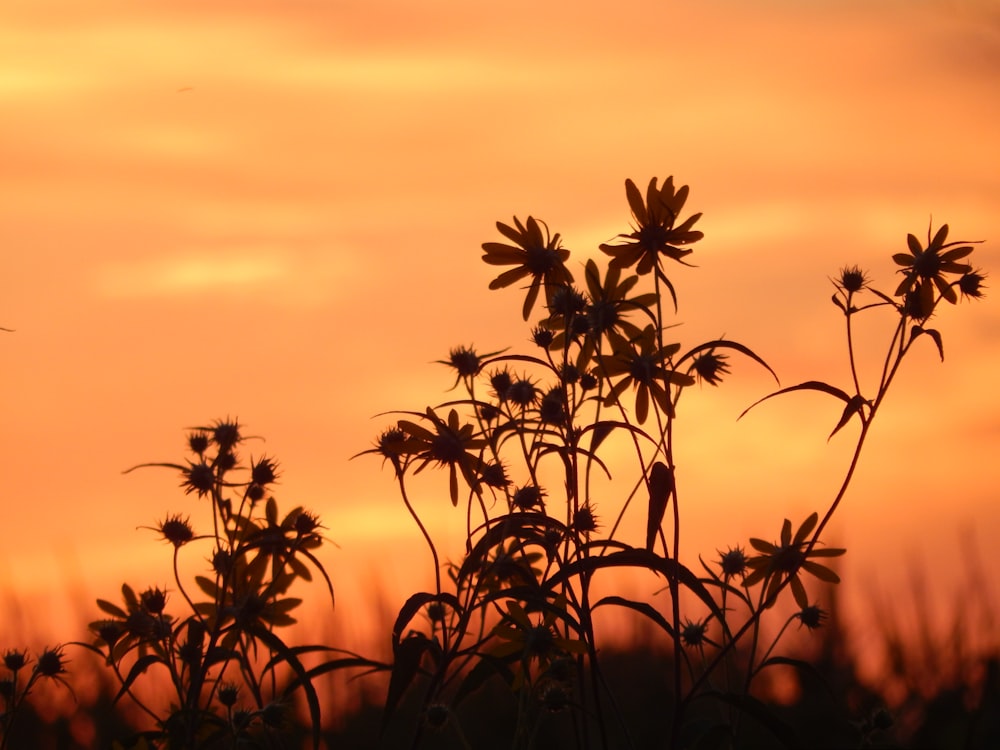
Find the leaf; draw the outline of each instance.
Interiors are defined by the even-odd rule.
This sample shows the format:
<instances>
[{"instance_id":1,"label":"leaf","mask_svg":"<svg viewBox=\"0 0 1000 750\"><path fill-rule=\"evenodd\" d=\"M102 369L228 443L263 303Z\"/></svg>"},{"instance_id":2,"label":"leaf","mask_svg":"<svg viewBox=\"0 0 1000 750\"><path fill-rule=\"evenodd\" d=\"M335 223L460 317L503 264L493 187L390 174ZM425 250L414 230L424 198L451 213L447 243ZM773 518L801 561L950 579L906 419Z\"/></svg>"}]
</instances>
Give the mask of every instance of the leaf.
<instances>
[{"instance_id":1,"label":"leaf","mask_svg":"<svg viewBox=\"0 0 1000 750\"><path fill-rule=\"evenodd\" d=\"M827 393L838 398L846 403L850 403L850 398L847 393L835 387L821 381L808 381L799 384L781 389L766 396L753 403L742 412L737 419L740 419L753 408L765 401L776 396L795 391L802 390L814 390Z\"/></svg>"},{"instance_id":2,"label":"leaf","mask_svg":"<svg viewBox=\"0 0 1000 750\"><path fill-rule=\"evenodd\" d=\"M137 678L147 670L153 663L164 663L160 656L149 654L139 658L133 665L125 679L122 682L122 686L112 701L112 705L116 704L128 691Z\"/></svg>"},{"instance_id":3,"label":"leaf","mask_svg":"<svg viewBox=\"0 0 1000 750\"><path fill-rule=\"evenodd\" d=\"M127 618L127 613L116 605L103 599L97 599L96 602L99 608L106 613L118 618L125 619Z\"/></svg>"},{"instance_id":4,"label":"leaf","mask_svg":"<svg viewBox=\"0 0 1000 750\"><path fill-rule=\"evenodd\" d=\"M603 556L584 558L565 565L547 580L543 586L554 589L564 582L580 574L591 574L602 568L622 567L643 568L662 574L669 580L676 578L678 582L698 597L709 609L719 622L725 624L725 616L704 584L687 568L674 560L657 555L645 549L630 548Z\"/></svg>"},{"instance_id":5,"label":"leaf","mask_svg":"<svg viewBox=\"0 0 1000 750\"><path fill-rule=\"evenodd\" d=\"M493 676L500 676L509 685L513 683L514 675L503 660L487 654L480 654L479 659L475 665L466 675L457 689L453 702L455 706L482 686Z\"/></svg>"},{"instance_id":6,"label":"leaf","mask_svg":"<svg viewBox=\"0 0 1000 750\"><path fill-rule=\"evenodd\" d=\"M204 576L196 575L195 577L195 581L198 586L205 594L214 599L218 599L219 589L215 581Z\"/></svg>"},{"instance_id":7,"label":"leaf","mask_svg":"<svg viewBox=\"0 0 1000 750\"><path fill-rule=\"evenodd\" d=\"M437 594L426 592L419 592L409 597L400 610L392 630L392 639L394 647L400 643L404 629L417 613L421 609L428 604L436 602L446 605L457 611L463 610L461 604L454 595L446 593Z\"/></svg>"},{"instance_id":8,"label":"leaf","mask_svg":"<svg viewBox=\"0 0 1000 750\"><path fill-rule=\"evenodd\" d=\"M540 544L543 540L545 530L551 530L563 535L567 530L565 525L543 513L529 513L517 512L498 518L467 554L466 558L458 572L458 580L464 579L481 566L488 555L489 551L509 538L535 540Z\"/></svg>"},{"instance_id":9,"label":"leaf","mask_svg":"<svg viewBox=\"0 0 1000 750\"><path fill-rule=\"evenodd\" d=\"M291 649L276 635L265 627L256 623L247 630L253 636L260 640L277 656L293 670L298 678L296 687L301 686L305 694L309 715L312 737L312 744L315 750L320 747L321 715L318 697L309 677L308 672Z\"/></svg>"},{"instance_id":10,"label":"leaf","mask_svg":"<svg viewBox=\"0 0 1000 750\"><path fill-rule=\"evenodd\" d=\"M818 522L818 512L814 512L809 515L796 532L792 542L794 545L798 545L802 544L810 533L815 527Z\"/></svg>"},{"instance_id":11,"label":"leaf","mask_svg":"<svg viewBox=\"0 0 1000 750\"><path fill-rule=\"evenodd\" d=\"M434 645L432 641L422 634L413 634L394 645L394 661L384 707L382 729L383 733L393 713L406 690L419 671L420 662L424 654Z\"/></svg>"},{"instance_id":12,"label":"leaf","mask_svg":"<svg viewBox=\"0 0 1000 750\"><path fill-rule=\"evenodd\" d=\"M850 398L837 424L828 437L828 440L850 421L851 417L856 413L864 424L864 415L861 408L868 402L860 395L855 395Z\"/></svg>"},{"instance_id":13,"label":"leaf","mask_svg":"<svg viewBox=\"0 0 1000 750\"><path fill-rule=\"evenodd\" d=\"M719 339L701 344L686 352L677 362L678 367L687 359L703 351L719 348L730 349L737 351L752 359L766 369L772 376L776 382L780 384L779 378L770 366L759 356L749 348L737 342L724 339ZM835 303L838 299L834 297Z\"/></svg>"},{"instance_id":14,"label":"leaf","mask_svg":"<svg viewBox=\"0 0 1000 750\"><path fill-rule=\"evenodd\" d=\"M911 330L911 341L921 334L927 334L933 339L938 349L939 355L942 362L944 361L943 342L940 332L935 329L925 329L920 326L915 325Z\"/></svg>"},{"instance_id":15,"label":"leaf","mask_svg":"<svg viewBox=\"0 0 1000 750\"><path fill-rule=\"evenodd\" d=\"M657 461L652 467L649 474L649 497L647 517L646 540L646 549L652 553L657 534L660 530L664 515L674 486L673 473L671 469L662 462Z\"/></svg>"},{"instance_id":16,"label":"leaf","mask_svg":"<svg viewBox=\"0 0 1000 750\"><path fill-rule=\"evenodd\" d=\"M648 603L631 600L620 596L610 595L603 598L593 604L591 608L595 610L601 606L618 606L630 609L640 613L652 621L673 639L674 632L672 627L658 610Z\"/></svg>"}]
</instances>

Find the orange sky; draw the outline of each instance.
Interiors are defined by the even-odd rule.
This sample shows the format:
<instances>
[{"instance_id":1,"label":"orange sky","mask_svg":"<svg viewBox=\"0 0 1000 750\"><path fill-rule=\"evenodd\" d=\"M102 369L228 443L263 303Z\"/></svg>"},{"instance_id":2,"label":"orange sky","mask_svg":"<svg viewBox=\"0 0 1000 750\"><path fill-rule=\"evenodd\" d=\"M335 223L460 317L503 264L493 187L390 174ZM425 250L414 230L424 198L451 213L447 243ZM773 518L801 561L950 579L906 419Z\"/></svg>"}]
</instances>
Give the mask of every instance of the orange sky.
<instances>
[{"instance_id":1,"label":"orange sky","mask_svg":"<svg viewBox=\"0 0 1000 750\"><path fill-rule=\"evenodd\" d=\"M750 346L772 364L785 384L819 377L846 383L841 330L829 279L843 264L861 263L885 289L893 286L890 254L905 250L905 233L923 233L931 215L963 238L986 240L974 260L994 275L1000 238L1000 9L992 2L701 2L460 3L447 0L315 2L5 0L0 11L0 325L17 330L0 338L0 450L4 463L0 582L23 592L31 618L46 617L66 590L86 583L87 595L112 596L123 577L137 586L167 582L169 551L143 530L171 512L198 513L169 471L120 472L141 461L181 459L185 427L232 415L268 440L253 450L279 456L284 472L278 500L318 510L337 544L325 556L346 614L376 579L390 591L427 583L427 558L377 459L349 460L388 422L375 413L438 403L452 380L435 361L458 343L492 350L526 340L517 292L486 293L495 271L479 262L481 241L495 239L494 220L535 214L563 235L576 264L628 224L622 181L672 175L693 188L688 207L704 212L693 268L675 273L687 345L724 334ZM998 489L1000 436L1000 307L992 298L941 315L947 360L939 366L931 344L910 362L878 423L854 487L829 536L850 548L843 570L859 595L872 578L889 586L921 559L941 587L957 572L962 528L974 528L989 566L1000 565ZM775 537L785 514L798 520L830 503L850 447L850 435L824 441L840 409L818 395L796 395L734 423L737 413L772 387L762 372L741 362L724 388L693 393L678 421L687 551L708 554L752 536ZM415 562L398 554L376 572L373 563L389 550L412 549ZM423 506L450 512L443 476L440 495ZM462 519L445 512L437 522L459 529Z\"/></svg>"}]
</instances>

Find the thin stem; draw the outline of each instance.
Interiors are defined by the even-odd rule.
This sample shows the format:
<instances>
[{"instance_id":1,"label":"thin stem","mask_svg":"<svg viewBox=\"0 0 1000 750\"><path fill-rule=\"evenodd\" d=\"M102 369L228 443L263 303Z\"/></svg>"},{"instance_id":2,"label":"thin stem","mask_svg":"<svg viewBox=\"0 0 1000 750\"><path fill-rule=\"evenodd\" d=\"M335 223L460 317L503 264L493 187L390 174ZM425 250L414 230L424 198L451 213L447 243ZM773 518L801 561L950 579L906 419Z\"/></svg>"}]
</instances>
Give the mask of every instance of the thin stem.
<instances>
[{"instance_id":1,"label":"thin stem","mask_svg":"<svg viewBox=\"0 0 1000 750\"><path fill-rule=\"evenodd\" d=\"M442 592L440 566L439 559L434 542L426 527L413 507L409 499L405 488L404 473L397 467L396 475L402 499L409 513L414 520L427 543L433 559L434 572L435 578L435 591L438 595Z\"/></svg>"}]
</instances>

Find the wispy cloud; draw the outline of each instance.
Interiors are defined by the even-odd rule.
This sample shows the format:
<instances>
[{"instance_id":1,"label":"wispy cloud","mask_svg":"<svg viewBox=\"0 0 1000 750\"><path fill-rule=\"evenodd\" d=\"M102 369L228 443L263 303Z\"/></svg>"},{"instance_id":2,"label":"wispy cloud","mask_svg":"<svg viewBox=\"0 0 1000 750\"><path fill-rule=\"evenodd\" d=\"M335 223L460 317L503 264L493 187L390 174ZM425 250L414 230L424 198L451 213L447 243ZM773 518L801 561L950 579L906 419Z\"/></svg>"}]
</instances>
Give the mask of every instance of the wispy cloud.
<instances>
[{"instance_id":1,"label":"wispy cloud","mask_svg":"<svg viewBox=\"0 0 1000 750\"><path fill-rule=\"evenodd\" d=\"M128 300L202 297L209 295L215 298L257 294L260 301L287 306L314 306L329 301L336 290L339 298L348 278L355 270L350 253L326 254L322 256L310 253L284 251L280 248L245 246L221 251L217 248L207 248L200 252L188 251L169 256L160 256L126 261L118 260L101 264L94 272L93 287L104 298Z\"/></svg>"}]
</instances>

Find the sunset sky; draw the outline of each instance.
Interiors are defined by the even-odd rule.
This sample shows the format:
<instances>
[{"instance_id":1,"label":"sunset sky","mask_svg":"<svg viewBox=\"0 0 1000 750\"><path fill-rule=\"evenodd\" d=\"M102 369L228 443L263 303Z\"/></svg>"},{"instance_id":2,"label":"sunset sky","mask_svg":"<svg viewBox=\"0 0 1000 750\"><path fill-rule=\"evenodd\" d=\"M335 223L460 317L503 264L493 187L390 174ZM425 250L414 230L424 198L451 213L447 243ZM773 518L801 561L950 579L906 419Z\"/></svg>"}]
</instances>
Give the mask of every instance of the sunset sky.
<instances>
[{"instance_id":1,"label":"sunset sky","mask_svg":"<svg viewBox=\"0 0 1000 750\"><path fill-rule=\"evenodd\" d=\"M623 183L670 175L691 187L690 210L704 212L692 268L676 269L682 339L688 346L723 335L747 344L772 365L785 385L818 378L848 386L841 315L830 302L831 278L844 265L858 263L888 292L897 284L891 254L906 251L905 236L947 222L956 238L984 241L972 258L996 283L1000 225L1000 4L986 0L681 2L457 2L453 0L4 0L0 16L0 325L16 331L0 334L0 454L3 458L0 585L24 603L22 629L53 616L68 591L114 599L119 583L169 585L169 551L148 529L168 514L204 511L168 469L121 473L135 463L181 460L186 428L230 415L267 440L248 447L281 461L280 502L315 509L335 542L324 555L345 619L375 585L394 598L430 580L429 559L377 458L351 460L391 421L378 413L440 403L453 379L436 361L460 343L490 351L526 341L518 290L486 291L497 270L480 262L481 242L497 240L494 221L534 215L562 234L576 268L629 223ZM876 426L855 484L828 537L849 549L842 570L860 611L870 590L884 590L923 570L950 605L972 532L989 571L1000 565L1000 389L1000 305L989 287L985 301L944 310L934 323L944 336L943 365L930 341L909 362ZM841 409L818 394L797 394L735 419L774 385L758 367L739 361L722 389L695 387L678 420L688 559L755 537L776 538L782 519L826 510L845 467L856 426L826 442ZM440 529L461 529L443 478L422 506ZM50 623L52 638L79 638Z\"/></svg>"}]
</instances>

